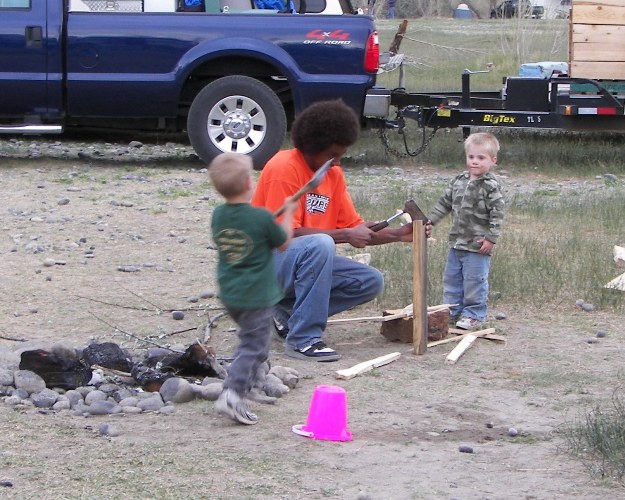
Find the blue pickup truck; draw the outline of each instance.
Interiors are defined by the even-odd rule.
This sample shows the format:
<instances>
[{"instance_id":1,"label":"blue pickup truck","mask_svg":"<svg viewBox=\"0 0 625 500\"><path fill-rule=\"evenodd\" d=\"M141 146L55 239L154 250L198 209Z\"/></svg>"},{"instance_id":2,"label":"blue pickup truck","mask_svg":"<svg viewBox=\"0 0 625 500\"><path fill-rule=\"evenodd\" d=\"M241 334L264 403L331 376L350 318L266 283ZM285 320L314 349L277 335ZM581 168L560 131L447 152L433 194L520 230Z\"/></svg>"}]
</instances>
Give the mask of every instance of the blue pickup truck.
<instances>
[{"instance_id":1,"label":"blue pickup truck","mask_svg":"<svg viewBox=\"0 0 625 500\"><path fill-rule=\"evenodd\" d=\"M363 116L364 108L375 109L378 96L373 90L379 62L379 45L372 18L352 13L340 15L309 15L306 4L325 7L325 0L295 2L302 13L257 10L251 0L206 0L202 12L182 12L174 0L0 0L0 133L15 134L61 133L68 128L115 129L172 132L185 131L199 157L207 163L219 152L234 151L251 155L258 169L282 146L289 122L304 108L317 100L341 98Z\"/></svg>"}]
</instances>

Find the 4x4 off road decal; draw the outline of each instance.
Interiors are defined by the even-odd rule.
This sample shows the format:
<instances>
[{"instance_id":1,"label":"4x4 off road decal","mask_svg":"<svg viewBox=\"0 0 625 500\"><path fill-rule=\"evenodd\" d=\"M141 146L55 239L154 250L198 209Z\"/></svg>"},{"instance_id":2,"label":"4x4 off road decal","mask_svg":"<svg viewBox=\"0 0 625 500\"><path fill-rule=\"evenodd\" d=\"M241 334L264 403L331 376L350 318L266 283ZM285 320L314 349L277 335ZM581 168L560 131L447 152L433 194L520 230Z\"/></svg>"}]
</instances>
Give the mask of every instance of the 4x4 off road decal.
<instances>
[{"instance_id":1,"label":"4x4 off road decal","mask_svg":"<svg viewBox=\"0 0 625 500\"><path fill-rule=\"evenodd\" d=\"M341 29L332 31L324 31L317 29L307 33L306 38L303 43L306 44L320 44L343 45L347 45L351 44L351 39L349 41L350 33L342 30Z\"/></svg>"}]
</instances>

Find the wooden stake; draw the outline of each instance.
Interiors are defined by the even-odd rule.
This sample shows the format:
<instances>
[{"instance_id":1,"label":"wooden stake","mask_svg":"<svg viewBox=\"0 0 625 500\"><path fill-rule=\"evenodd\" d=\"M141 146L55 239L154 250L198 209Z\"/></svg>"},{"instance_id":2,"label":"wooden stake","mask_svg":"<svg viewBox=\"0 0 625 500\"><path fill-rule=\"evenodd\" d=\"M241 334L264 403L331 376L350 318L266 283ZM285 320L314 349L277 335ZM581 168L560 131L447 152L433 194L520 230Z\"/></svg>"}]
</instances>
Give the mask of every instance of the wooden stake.
<instances>
[{"instance_id":1,"label":"wooden stake","mask_svg":"<svg viewBox=\"0 0 625 500\"><path fill-rule=\"evenodd\" d=\"M428 330L427 315L427 253L425 229L423 221L416 219L413 223L413 327L413 344L415 354L421 355L426 353L427 349Z\"/></svg>"}]
</instances>

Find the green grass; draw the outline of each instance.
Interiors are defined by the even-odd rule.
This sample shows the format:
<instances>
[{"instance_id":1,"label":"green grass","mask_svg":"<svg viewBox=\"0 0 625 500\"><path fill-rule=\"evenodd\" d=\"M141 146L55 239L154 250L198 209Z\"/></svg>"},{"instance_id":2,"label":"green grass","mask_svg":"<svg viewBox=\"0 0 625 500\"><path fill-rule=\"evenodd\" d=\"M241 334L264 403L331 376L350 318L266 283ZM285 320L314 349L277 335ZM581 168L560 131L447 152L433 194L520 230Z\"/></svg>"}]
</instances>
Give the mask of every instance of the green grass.
<instances>
[{"instance_id":1,"label":"green grass","mask_svg":"<svg viewBox=\"0 0 625 500\"><path fill-rule=\"evenodd\" d=\"M625 477L625 402L622 395L622 389L618 389L615 393L610 403L596 406L584 412L578 421L567 424L563 433L566 439L568 451L579 458L592 473L605 479L614 480L623 484Z\"/></svg>"},{"instance_id":2,"label":"green grass","mask_svg":"<svg viewBox=\"0 0 625 500\"><path fill-rule=\"evenodd\" d=\"M463 70L485 71L488 63L493 65L489 72L472 74L471 89L475 91L501 91L503 77L517 75L521 64L543 61L568 61L568 20L542 20L522 19L500 20L458 20L442 18L421 18L409 20L408 28L399 51L405 54L405 86L408 92L460 91ZM499 157L499 166L512 171L534 171L557 177L575 175L625 174L625 162L620 161L623 133L569 132L554 130L487 128L500 138L502 147ZM390 148L383 147L378 131L366 131L359 142L350 151L351 161L355 164L405 165L424 164L455 168L462 163L462 132L459 128L438 131L424 153L411 157L423 145L423 131L409 118L403 136L392 130L386 131ZM377 20L381 49L387 50L398 28L399 20ZM378 75L378 84L391 89L399 85L399 70ZM425 134L428 138L432 130L425 130Z\"/></svg>"}]
</instances>

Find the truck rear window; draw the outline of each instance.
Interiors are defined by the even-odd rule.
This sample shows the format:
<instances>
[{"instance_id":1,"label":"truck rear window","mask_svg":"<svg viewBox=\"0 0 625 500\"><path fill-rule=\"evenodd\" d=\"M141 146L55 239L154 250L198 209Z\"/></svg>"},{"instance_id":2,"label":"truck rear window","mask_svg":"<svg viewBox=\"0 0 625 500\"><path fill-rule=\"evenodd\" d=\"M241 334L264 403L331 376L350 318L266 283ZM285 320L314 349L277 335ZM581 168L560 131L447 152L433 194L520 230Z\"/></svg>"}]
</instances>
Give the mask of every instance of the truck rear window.
<instances>
[{"instance_id":1,"label":"truck rear window","mask_svg":"<svg viewBox=\"0 0 625 500\"><path fill-rule=\"evenodd\" d=\"M0 9L30 9L31 5L31 0L0 0Z\"/></svg>"}]
</instances>

